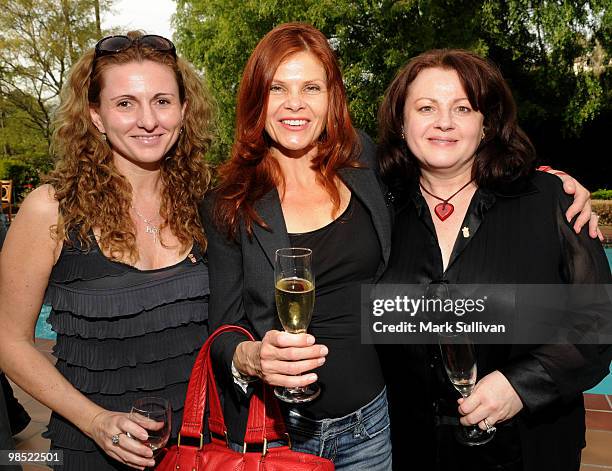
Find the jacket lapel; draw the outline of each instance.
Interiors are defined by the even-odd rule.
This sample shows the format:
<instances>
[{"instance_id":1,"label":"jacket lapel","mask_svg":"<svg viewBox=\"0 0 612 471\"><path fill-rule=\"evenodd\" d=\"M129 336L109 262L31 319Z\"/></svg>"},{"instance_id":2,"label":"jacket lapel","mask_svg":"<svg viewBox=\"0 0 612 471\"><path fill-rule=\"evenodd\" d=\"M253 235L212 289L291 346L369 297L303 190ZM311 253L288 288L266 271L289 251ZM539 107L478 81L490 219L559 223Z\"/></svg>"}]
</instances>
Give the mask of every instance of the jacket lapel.
<instances>
[{"instance_id":1,"label":"jacket lapel","mask_svg":"<svg viewBox=\"0 0 612 471\"><path fill-rule=\"evenodd\" d=\"M275 251L280 248L285 248L291 246L287 232L279 197L276 188L274 188L254 204L254 208L269 227L269 229L264 228L254 222L253 227L253 232L258 242L262 248L273 268L275 257Z\"/></svg>"},{"instance_id":2,"label":"jacket lapel","mask_svg":"<svg viewBox=\"0 0 612 471\"><path fill-rule=\"evenodd\" d=\"M391 225L389 210L386 206L379 186L368 170L364 169L347 167L339 170L339 174L344 182L355 196L365 205L371 216L381 247L383 259L383 263L379 269L377 275L378 276L386 266L390 255ZM271 265L274 266L275 253L277 249L291 246L288 235L277 190L274 188L263 197L255 203L255 209L262 219L267 223L270 228L277 228L276 231L263 228L256 223L253 227L254 235L268 258Z\"/></svg>"},{"instance_id":3,"label":"jacket lapel","mask_svg":"<svg viewBox=\"0 0 612 471\"><path fill-rule=\"evenodd\" d=\"M347 167L339 170L339 174L344 182L349 188L354 195L356 195L369 211L382 249L383 262L380 266L376 277L380 275L388 263L391 245L391 222L390 213L381 192L381 189L377 181L367 169Z\"/></svg>"}]
</instances>

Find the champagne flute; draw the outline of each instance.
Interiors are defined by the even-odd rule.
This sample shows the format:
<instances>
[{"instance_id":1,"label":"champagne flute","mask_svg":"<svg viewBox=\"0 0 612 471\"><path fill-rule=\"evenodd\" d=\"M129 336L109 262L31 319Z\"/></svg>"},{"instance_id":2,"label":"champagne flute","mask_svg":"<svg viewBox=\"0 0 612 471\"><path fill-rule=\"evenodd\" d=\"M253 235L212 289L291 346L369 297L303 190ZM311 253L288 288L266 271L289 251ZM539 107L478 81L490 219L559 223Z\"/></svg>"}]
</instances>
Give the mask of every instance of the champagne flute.
<instances>
[{"instance_id":1,"label":"champagne flute","mask_svg":"<svg viewBox=\"0 0 612 471\"><path fill-rule=\"evenodd\" d=\"M132 406L129 418L136 423L147 430L148 436L149 437L141 442L153 450L154 456L166 445L170 435L171 429L171 407L168 400L160 397L144 397L135 400Z\"/></svg>"},{"instance_id":2,"label":"champagne flute","mask_svg":"<svg viewBox=\"0 0 612 471\"><path fill-rule=\"evenodd\" d=\"M286 332L297 334L306 332L311 320L314 305L315 293L314 276L312 270L312 250L305 248L285 248L276 250L274 271L275 283L275 297L277 310L280 321ZM289 403L302 403L311 401L320 395L320 387L316 382L307 386L293 388L275 387L275 395L280 399Z\"/></svg>"},{"instance_id":3,"label":"champagne flute","mask_svg":"<svg viewBox=\"0 0 612 471\"><path fill-rule=\"evenodd\" d=\"M441 335L439 338L439 344L443 363L448 377L452 384L464 398L469 397L472 392L477 380L477 364L474 346L468 336L459 334L457 335ZM495 432L494 428L483 432L476 424L472 426L461 426L456 429L455 436L460 443L470 446L482 445L490 441L493 437Z\"/></svg>"}]
</instances>

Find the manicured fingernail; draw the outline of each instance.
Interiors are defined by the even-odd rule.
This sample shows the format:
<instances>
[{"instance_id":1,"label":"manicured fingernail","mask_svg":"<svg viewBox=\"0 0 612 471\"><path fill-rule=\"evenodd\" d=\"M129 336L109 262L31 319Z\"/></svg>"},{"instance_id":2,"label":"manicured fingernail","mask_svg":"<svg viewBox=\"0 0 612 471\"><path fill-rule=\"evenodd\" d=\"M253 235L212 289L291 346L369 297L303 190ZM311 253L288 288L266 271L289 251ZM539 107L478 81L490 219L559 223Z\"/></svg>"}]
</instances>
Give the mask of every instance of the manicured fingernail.
<instances>
[{"instance_id":1,"label":"manicured fingernail","mask_svg":"<svg viewBox=\"0 0 612 471\"><path fill-rule=\"evenodd\" d=\"M309 374L307 377L308 380L311 381L316 381L317 379L317 375L315 374Z\"/></svg>"},{"instance_id":2,"label":"manicured fingernail","mask_svg":"<svg viewBox=\"0 0 612 471\"><path fill-rule=\"evenodd\" d=\"M314 336L310 335L308 335L307 338L307 344L309 345L313 345L315 343L315 339Z\"/></svg>"},{"instance_id":3,"label":"manicured fingernail","mask_svg":"<svg viewBox=\"0 0 612 471\"><path fill-rule=\"evenodd\" d=\"M322 365L325 361L325 358L319 358L318 363L320 364L318 365Z\"/></svg>"},{"instance_id":4,"label":"manicured fingernail","mask_svg":"<svg viewBox=\"0 0 612 471\"><path fill-rule=\"evenodd\" d=\"M322 355L324 356L328 354L328 348L326 346L322 346L320 349L320 355Z\"/></svg>"}]
</instances>

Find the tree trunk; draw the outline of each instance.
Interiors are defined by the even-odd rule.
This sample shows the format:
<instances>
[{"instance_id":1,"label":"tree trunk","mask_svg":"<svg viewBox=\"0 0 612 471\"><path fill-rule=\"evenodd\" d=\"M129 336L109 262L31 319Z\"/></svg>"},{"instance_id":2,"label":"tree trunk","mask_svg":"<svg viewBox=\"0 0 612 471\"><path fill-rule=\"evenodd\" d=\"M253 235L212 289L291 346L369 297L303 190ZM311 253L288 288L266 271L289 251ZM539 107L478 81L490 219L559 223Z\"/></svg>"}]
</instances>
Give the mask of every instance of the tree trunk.
<instances>
[{"instance_id":1,"label":"tree trunk","mask_svg":"<svg viewBox=\"0 0 612 471\"><path fill-rule=\"evenodd\" d=\"M95 17L96 23L96 27L98 38L101 38L102 33L101 30L100 8L100 5L99 0L94 0Z\"/></svg>"}]
</instances>

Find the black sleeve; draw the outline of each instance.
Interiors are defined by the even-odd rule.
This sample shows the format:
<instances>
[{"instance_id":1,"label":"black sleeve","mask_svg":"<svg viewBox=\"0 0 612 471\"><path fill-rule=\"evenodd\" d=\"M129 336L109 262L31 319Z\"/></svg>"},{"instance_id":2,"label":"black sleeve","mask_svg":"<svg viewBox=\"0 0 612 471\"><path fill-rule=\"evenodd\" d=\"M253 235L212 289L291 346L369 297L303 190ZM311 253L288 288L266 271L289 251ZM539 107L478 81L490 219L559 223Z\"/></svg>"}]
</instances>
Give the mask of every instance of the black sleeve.
<instances>
[{"instance_id":1,"label":"black sleeve","mask_svg":"<svg viewBox=\"0 0 612 471\"><path fill-rule=\"evenodd\" d=\"M243 285L242 252L239 242L231 240L217 227L211 217L212 213L213 197L208 197L201 207L200 212L207 236L208 244L207 256L209 261L210 291L209 314L209 323L211 332L226 324L240 325L250 331L255 332L248 320L244 309L243 298ZM240 387L234 383L231 367L233 356L238 344L246 340L244 336L238 333L230 332L222 335L214 341L211 351L219 384L225 392L233 391L235 401L242 402L247 398Z\"/></svg>"},{"instance_id":2,"label":"black sleeve","mask_svg":"<svg viewBox=\"0 0 612 471\"><path fill-rule=\"evenodd\" d=\"M500 370L508 379L521 398L526 409L531 413L557 401L568 401L584 391L594 386L608 374L612 355L612 345L604 343L591 343L582 342L574 344L565 344L543 345L531 351L529 356ZM601 322L608 330L610 325L610 300L606 291L601 285L609 285L612 279L606 255L599 240L590 238L587 226L577 235L573 229L572 224L565 219L565 212L571 203L559 184L555 195L558 203L555 208L558 233L562 254L561 276L566 283L585 284L584 290L594 290L597 294L592 297L588 307L581 306L579 316L590 315L589 322L596 323ZM588 329L590 336L597 330L590 325Z\"/></svg>"}]
</instances>

